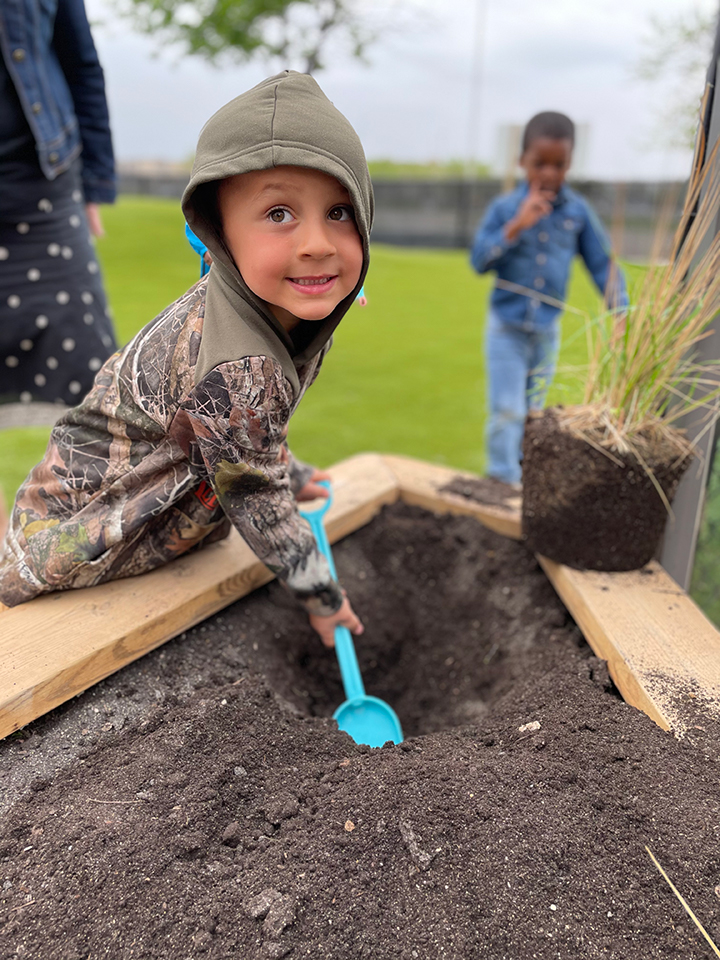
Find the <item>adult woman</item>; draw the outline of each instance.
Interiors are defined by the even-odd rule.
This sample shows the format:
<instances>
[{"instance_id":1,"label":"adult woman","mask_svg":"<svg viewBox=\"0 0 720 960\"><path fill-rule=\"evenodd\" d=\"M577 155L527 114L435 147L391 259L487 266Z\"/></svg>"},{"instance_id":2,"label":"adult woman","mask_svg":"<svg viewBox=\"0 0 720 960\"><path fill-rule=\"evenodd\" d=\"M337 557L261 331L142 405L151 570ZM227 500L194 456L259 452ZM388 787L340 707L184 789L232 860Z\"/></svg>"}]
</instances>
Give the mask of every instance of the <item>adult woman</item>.
<instances>
[{"instance_id":1,"label":"adult woman","mask_svg":"<svg viewBox=\"0 0 720 960\"><path fill-rule=\"evenodd\" d=\"M82 0L4 0L0 6L0 330L0 402L55 402L74 405L92 385L94 374L116 346L90 233L102 233L97 204L115 200L115 171L103 77Z\"/></svg>"}]
</instances>

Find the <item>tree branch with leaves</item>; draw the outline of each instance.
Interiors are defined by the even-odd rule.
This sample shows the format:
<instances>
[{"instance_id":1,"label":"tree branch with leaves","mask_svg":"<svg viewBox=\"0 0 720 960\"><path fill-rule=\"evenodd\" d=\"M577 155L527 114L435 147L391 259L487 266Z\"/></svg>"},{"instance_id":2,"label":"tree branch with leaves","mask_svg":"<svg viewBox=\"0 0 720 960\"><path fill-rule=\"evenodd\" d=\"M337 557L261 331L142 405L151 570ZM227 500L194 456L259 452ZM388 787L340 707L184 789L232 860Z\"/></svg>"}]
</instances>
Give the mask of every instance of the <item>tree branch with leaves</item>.
<instances>
[{"instance_id":1,"label":"tree branch with leaves","mask_svg":"<svg viewBox=\"0 0 720 960\"><path fill-rule=\"evenodd\" d=\"M674 17L653 16L650 21L650 32L645 41L646 52L638 63L637 74L642 80L666 84L663 105L658 112L658 128L667 146L692 148L697 128L701 98L704 92L704 81L711 55L717 22L717 9L708 10L697 6Z\"/></svg>"},{"instance_id":2,"label":"tree branch with leaves","mask_svg":"<svg viewBox=\"0 0 720 960\"><path fill-rule=\"evenodd\" d=\"M329 42L336 39L347 47L351 56L362 59L367 47L375 38L375 33L358 10L358 0L191 0L118 0L118 10L131 19L137 30L157 37L166 44L179 45L186 54L199 56L216 65L227 59L242 63L257 57L268 61L279 60L285 65L310 73L324 68Z\"/></svg>"}]
</instances>

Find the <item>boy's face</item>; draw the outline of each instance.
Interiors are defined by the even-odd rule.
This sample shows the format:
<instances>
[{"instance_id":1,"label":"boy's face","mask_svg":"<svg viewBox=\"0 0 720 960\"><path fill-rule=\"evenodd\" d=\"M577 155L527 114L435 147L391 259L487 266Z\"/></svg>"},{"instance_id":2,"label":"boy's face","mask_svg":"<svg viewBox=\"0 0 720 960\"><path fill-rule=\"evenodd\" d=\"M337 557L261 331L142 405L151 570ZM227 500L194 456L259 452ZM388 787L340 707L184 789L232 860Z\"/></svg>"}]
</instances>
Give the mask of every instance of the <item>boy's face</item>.
<instances>
[{"instance_id":1,"label":"boy's face","mask_svg":"<svg viewBox=\"0 0 720 960\"><path fill-rule=\"evenodd\" d=\"M525 171L531 188L556 195L563 183L571 164L572 156L572 142L568 139L557 139L546 137L540 137L531 141L527 149L521 156L520 165Z\"/></svg>"},{"instance_id":2,"label":"boy's face","mask_svg":"<svg viewBox=\"0 0 720 960\"><path fill-rule=\"evenodd\" d=\"M317 170L292 166L279 166L268 170L254 171L221 181L218 191L218 200L226 243L246 284L255 295L267 302L274 316L289 333L301 320L324 319L355 287L359 279L363 262L362 242L355 224L353 210L347 190L334 178Z\"/></svg>"}]
</instances>

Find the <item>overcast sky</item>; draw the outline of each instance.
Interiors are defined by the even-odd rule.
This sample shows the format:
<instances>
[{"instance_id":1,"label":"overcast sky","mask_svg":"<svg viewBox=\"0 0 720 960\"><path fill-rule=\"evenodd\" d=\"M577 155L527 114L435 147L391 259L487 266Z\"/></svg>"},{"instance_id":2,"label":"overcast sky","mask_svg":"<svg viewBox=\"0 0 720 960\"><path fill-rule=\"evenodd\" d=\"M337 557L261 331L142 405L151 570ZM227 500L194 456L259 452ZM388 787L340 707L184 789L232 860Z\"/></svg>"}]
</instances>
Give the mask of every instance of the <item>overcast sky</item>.
<instances>
[{"instance_id":1,"label":"overcast sky","mask_svg":"<svg viewBox=\"0 0 720 960\"><path fill-rule=\"evenodd\" d=\"M684 177L689 171L690 154L661 147L654 124L663 91L633 79L651 15L672 16L692 8L691 0L402 0L395 23L369 50L369 66L349 59L342 51L328 57L330 66L315 76L329 97L348 117L359 132L369 158L423 160L467 157L471 141L476 158L492 163L497 157L498 130L501 124L522 123L538 110L553 109L568 113L577 123L590 125L584 174L605 179L646 179ZM170 49L156 57L157 41L136 34L113 11L111 0L86 0L106 78L116 150L119 160L153 159L182 160L192 154L200 127L217 108L276 69L261 63L217 69ZM478 7L484 9L479 80L471 93ZM476 103L476 127L470 126L471 103ZM703 9L713 9L714 0L697 0Z\"/></svg>"}]
</instances>

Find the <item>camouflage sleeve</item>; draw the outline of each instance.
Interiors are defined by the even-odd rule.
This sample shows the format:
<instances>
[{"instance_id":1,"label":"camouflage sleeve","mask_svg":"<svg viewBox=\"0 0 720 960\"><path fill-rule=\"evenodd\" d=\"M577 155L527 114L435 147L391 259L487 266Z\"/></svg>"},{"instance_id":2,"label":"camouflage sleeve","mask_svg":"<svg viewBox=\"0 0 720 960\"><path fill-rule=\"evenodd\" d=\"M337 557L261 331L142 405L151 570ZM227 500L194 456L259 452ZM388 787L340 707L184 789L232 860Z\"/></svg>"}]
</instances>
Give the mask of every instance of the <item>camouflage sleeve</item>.
<instances>
[{"instance_id":1,"label":"camouflage sleeve","mask_svg":"<svg viewBox=\"0 0 720 960\"><path fill-rule=\"evenodd\" d=\"M285 443L285 449L287 456L287 460L289 479L291 491L295 496L310 479L315 469L315 467L300 460L294 456L287 445Z\"/></svg>"},{"instance_id":2,"label":"camouflage sleeve","mask_svg":"<svg viewBox=\"0 0 720 960\"><path fill-rule=\"evenodd\" d=\"M267 358L252 357L219 365L198 384L183 405L201 460L222 509L254 552L285 584L311 614L328 615L338 611L343 599L340 587L331 576L326 559L318 552L310 527L300 516L291 486L289 455L285 441L293 400L291 390L278 364Z\"/></svg>"}]
</instances>

